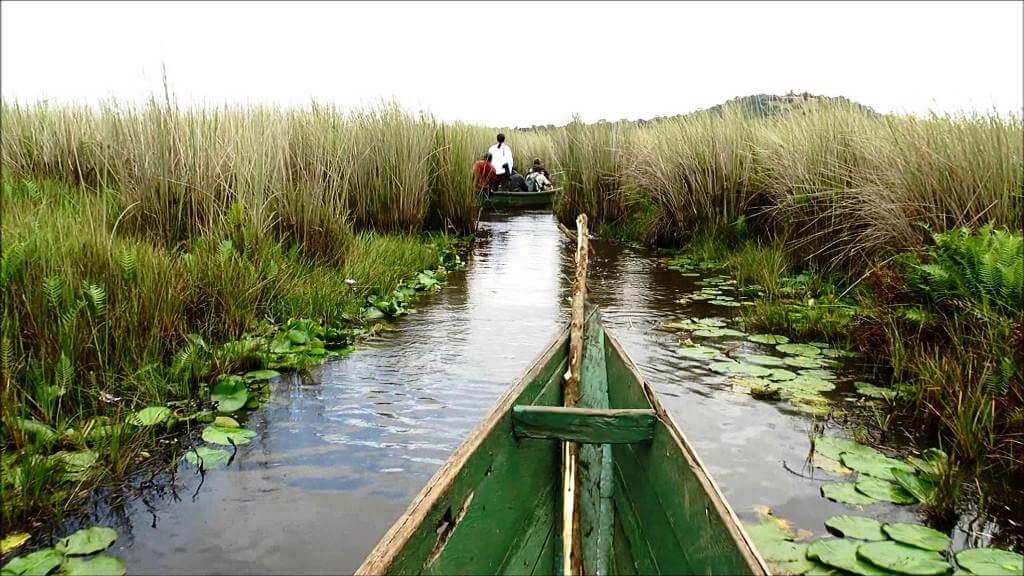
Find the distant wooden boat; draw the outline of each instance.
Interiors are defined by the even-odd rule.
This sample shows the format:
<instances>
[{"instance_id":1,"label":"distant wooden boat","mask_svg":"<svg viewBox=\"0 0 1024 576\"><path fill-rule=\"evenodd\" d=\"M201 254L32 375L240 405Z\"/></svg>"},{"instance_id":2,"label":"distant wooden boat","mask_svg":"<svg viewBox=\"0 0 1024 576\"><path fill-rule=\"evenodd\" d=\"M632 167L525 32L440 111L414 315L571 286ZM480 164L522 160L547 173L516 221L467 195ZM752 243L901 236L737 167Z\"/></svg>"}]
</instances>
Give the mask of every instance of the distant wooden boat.
<instances>
[{"instance_id":1,"label":"distant wooden boat","mask_svg":"<svg viewBox=\"0 0 1024 576\"><path fill-rule=\"evenodd\" d=\"M538 192L493 191L483 196L482 202L485 206L498 207L519 207L526 208L551 206L555 195L561 190L556 188Z\"/></svg>"},{"instance_id":2,"label":"distant wooden boat","mask_svg":"<svg viewBox=\"0 0 1024 576\"><path fill-rule=\"evenodd\" d=\"M578 264L572 322L501 399L491 413L446 462L368 556L356 574L768 574L767 568L690 444L615 338L603 328L597 308L584 314L587 238L585 220L579 230Z\"/></svg>"}]
</instances>

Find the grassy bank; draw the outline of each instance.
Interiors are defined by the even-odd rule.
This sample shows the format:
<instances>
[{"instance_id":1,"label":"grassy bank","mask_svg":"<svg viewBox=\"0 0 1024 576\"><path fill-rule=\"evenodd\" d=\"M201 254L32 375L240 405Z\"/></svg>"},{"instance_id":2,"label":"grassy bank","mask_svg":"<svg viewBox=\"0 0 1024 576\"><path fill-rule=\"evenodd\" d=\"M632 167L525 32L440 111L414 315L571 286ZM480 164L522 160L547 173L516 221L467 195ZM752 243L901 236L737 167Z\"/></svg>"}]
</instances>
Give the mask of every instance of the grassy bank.
<instances>
[{"instance_id":1,"label":"grassy bank","mask_svg":"<svg viewBox=\"0 0 1024 576\"><path fill-rule=\"evenodd\" d=\"M352 231L343 211L333 215L334 234L308 222L283 234L279 227L259 225L239 203L230 204L221 216L172 243L163 224L129 222L125 192L73 186L57 181L3 179L3 252L0 279L4 309L0 353L4 381L0 396L3 522L5 533L71 511L96 483L114 480L156 454L157 437L183 430L210 402L209 384L221 375L264 368L298 369L344 349L374 319L398 316L416 292L433 288L439 280L433 270L452 266L453 241L450 237ZM161 426L140 426L134 413L145 406L170 407L173 418L160 418ZM281 330L310 342L301 350L277 350Z\"/></svg>"},{"instance_id":2,"label":"grassy bank","mask_svg":"<svg viewBox=\"0 0 1024 576\"><path fill-rule=\"evenodd\" d=\"M555 212L566 222L582 209L591 213L600 234L685 248L693 257L725 263L743 284L763 287L763 297L743 313L750 328L815 339L840 339L864 351L890 373L900 392L886 427L913 430L916 441L948 449L962 468L973 473L996 467L1024 474L1024 387L1020 354L1023 319L1021 225L1024 210L1024 126L1020 119L979 115L916 117L879 115L849 106L810 104L762 118L731 108L642 125L572 126L563 130L558 157L569 181Z\"/></svg>"}]
</instances>

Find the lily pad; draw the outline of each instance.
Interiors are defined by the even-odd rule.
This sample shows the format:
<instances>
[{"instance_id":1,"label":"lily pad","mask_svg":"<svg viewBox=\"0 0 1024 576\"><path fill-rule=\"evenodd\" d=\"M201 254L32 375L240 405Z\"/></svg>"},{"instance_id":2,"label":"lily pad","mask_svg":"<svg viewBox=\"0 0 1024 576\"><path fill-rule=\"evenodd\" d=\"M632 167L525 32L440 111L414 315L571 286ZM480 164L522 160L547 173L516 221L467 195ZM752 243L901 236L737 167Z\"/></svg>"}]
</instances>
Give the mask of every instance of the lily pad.
<instances>
[{"instance_id":1,"label":"lily pad","mask_svg":"<svg viewBox=\"0 0 1024 576\"><path fill-rule=\"evenodd\" d=\"M770 375L767 376L768 379L775 381L786 381L794 379L798 376L796 373L786 369L782 368L773 368Z\"/></svg>"},{"instance_id":2,"label":"lily pad","mask_svg":"<svg viewBox=\"0 0 1024 576\"><path fill-rule=\"evenodd\" d=\"M834 349L821 349L821 355L830 358L847 358L857 356L854 352L844 350Z\"/></svg>"},{"instance_id":3,"label":"lily pad","mask_svg":"<svg viewBox=\"0 0 1024 576\"><path fill-rule=\"evenodd\" d=\"M64 564L62 568L62 574L68 576L124 576L126 573L126 567L123 561L116 557L105 554L101 554L89 559L77 558L69 558Z\"/></svg>"},{"instance_id":4,"label":"lily pad","mask_svg":"<svg viewBox=\"0 0 1024 576\"><path fill-rule=\"evenodd\" d=\"M721 297L717 298L719 299L710 300L709 303L715 305L727 307L737 307L741 306L741 303L733 300L726 300Z\"/></svg>"},{"instance_id":5,"label":"lily pad","mask_svg":"<svg viewBox=\"0 0 1024 576\"><path fill-rule=\"evenodd\" d=\"M680 355L688 358L703 360L710 359L718 356L722 353L717 349L705 346L698 345L682 348L679 352Z\"/></svg>"},{"instance_id":6,"label":"lily pad","mask_svg":"<svg viewBox=\"0 0 1024 576\"><path fill-rule=\"evenodd\" d=\"M788 343L776 345L776 349L781 353L789 355L794 355L812 357L820 354L820 349L814 346L808 344Z\"/></svg>"},{"instance_id":7,"label":"lily pad","mask_svg":"<svg viewBox=\"0 0 1024 576\"><path fill-rule=\"evenodd\" d=\"M864 445L850 439L834 436L819 436L815 438L814 446L815 452L820 453L836 460L841 460L842 454L847 453L878 454L876 455L883 456L880 452L869 446Z\"/></svg>"},{"instance_id":8,"label":"lily pad","mask_svg":"<svg viewBox=\"0 0 1024 576\"><path fill-rule=\"evenodd\" d=\"M804 575L817 568L824 568L826 567L804 557L792 561L770 562L773 569L772 574ZM806 547L806 543L800 545Z\"/></svg>"},{"instance_id":9,"label":"lily pad","mask_svg":"<svg viewBox=\"0 0 1024 576\"><path fill-rule=\"evenodd\" d=\"M810 345L823 350L826 349L830 349L831 345L827 343L823 342L810 342L809 345Z\"/></svg>"},{"instance_id":10,"label":"lily pad","mask_svg":"<svg viewBox=\"0 0 1024 576\"><path fill-rule=\"evenodd\" d=\"M813 542L808 546L807 557L832 567L863 576L883 576L889 574L883 570L858 558L857 552L861 543L853 540L839 539L822 539Z\"/></svg>"},{"instance_id":11,"label":"lily pad","mask_svg":"<svg viewBox=\"0 0 1024 576\"><path fill-rule=\"evenodd\" d=\"M31 538L30 534L23 532L16 533L11 533L5 536L0 542L0 555L5 554L20 547Z\"/></svg>"},{"instance_id":12,"label":"lily pad","mask_svg":"<svg viewBox=\"0 0 1024 576\"><path fill-rule=\"evenodd\" d=\"M63 463L66 476L71 479L77 479L86 473L90 467L94 465L98 460L99 456L97 452L90 450L81 450L77 451L61 451L54 454L52 458L59 460Z\"/></svg>"},{"instance_id":13,"label":"lily pad","mask_svg":"<svg viewBox=\"0 0 1024 576\"><path fill-rule=\"evenodd\" d=\"M12 574L16 576L44 576L60 566L64 558L62 553L52 548L46 548L21 556L12 559L4 565L0 571L5 576Z\"/></svg>"},{"instance_id":14,"label":"lily pad","mask_svg":"<svg viewBox=\"0 0 1024 576\"><path fill-rule=\"evenodd\" d=\"M824 366L823 360L817 358L805 356L788 356L783 359L784 365L800 368L820 368Z\"/></svg>"},{"instance_id":15,"label":"lily pad","mask_svg":"<svg viewBox=\"0 0 1024 576\"><path fill-rule=\"evenodd\" d=\"M247 372L244 376L244 379L248 381L267 380L281 376L280 372L273 370L265 369L263 370L259 370Z\"/></svg>"},{"instance_id":16,"label":"lily pad","mask_svg":"<svg viewBox=\"0 0 1024 576\"><path fill-rule=\"evenodd\" d=\"M842 536L861 540L878 541L886 540L889 538L883 530L883 524L875 519L867 517L850 515L841 515L828 518L825 522L826 527L832 532Z\"/></svg>"},{"instance_id":17,"label":"lily pad","mask_svg":"<svg viewBox=\"0 0 1024 576\"><path fill-rule=\"evenodd\" d=\"M897 484L898 484L919 501L925 503L933 502L937 489L935 482L918 474L899 469L893 469L891 472Z\"/></svg>"},{"instance_id":18,"label":"lily pad","mask_svg":"<svg viewBox=\"0 0 1024 576\"><path fill-rule=\"evenodd\" d=\"M840 461L835 460L819 453L815 453L811 460L812 465L828 472L846 475L853 474L854 471L842 465Z\"/></svg>"},{"instance_id":19,"label":"lily pad","mask_svg":"<svg viewBox=\"0 0 1024 576\"><path fill-rule=\"evenodd\" d=\"M748 355L741 357L743 361L749 362L763 366L782 367L783 363L782 359L778 357L766 355Z\"/></svg>"},{"instance_id":20,"label":"lily pad","mask_svg":"<svg viewBox=\"0 0 1024 576\"><path fill-rule=\"evenodd\" d=\"M854 483L846 482L837 482L835 483L826 483L821 486L821 492L824 497L834 501L847 504L860 505L872 504L879 500L859 491Z\"/></svg>"},{"instance_id":21,"label":"lily pad","mask_svg":"<svg viewBox=\"0 0 1024 576\"><path fill-rule=\"evenodd\" d=\"M996 548L978 548L964 550L956 554L956 561L964 569L978 575L1007 576L1013 575L1018 576L1024 572L1024 555L1014 552Z\"/></svg>"},{"instance_id":22,"label":"lily pad","mask_svg":"<svg viewBox=\"0 0 1024 576\"><path fill-rule=\"evenodd\" d=\"M913 504L917 502L917 499L897 484L881 479L868 476L863 476L858 478L856 485L856 490L861 493L876 500L886 501L898 504Z\"/></svg>"},{"instance_id":23,"label":"lily pad","mask_svg":"<svg viewBox=\"0 0 1024 576\"><path fill-rule=\"evenodd\" d=\"M164 422L173 413L170 409L164 406L149 406L138 411L130 415L128 419L129 423L136 426L153 426Z\"/></svg>"},{"instance_id":24,"label":"lily pad","mask_svg":"<svg viewBox=\"0 0 1024 576\"><path fill-rule=\"evenodd\" d=\"M893 541L863 543L857 550L857 556L879 567L901 574L920 576L940 575L950 571L951 566L942 556L935 552L924 550Z\"/></svg>"},{"instance_id":25,"label":"lily pad","mask_svg":"<svg viewBox=\"0 0 1024 576\"><path fill-rule=\"evenodd\" d=\"M199 446L185 453L184 459L192 465L197 467L201 466L205 469L211 469L218 468L227 464L230 459L231 455L228 451L220 448L213 448L205 446Z\"/></svg>"},{"instance_id":26,"label":"lily pad","mask_svg":"<svg viewBox=\"0 0 1024 576\"><path fill-rule=\"evenodd\" d=\"M69 536L58 541L54 549L68 556L89 555L107 549L118 537L117 531L111 527L96 526L79 530Z\"/></svg>"},{"instance_id":27,"label":"lily pad","mask_svg":"<svg viewBox=\"0 0 1024 576\"><path fill-rule=\"evenodd\" d=\"M237 420L228 416L221 415L214 418L212 423L214 426L222 428L239 428L240 426Z\"/></svg>"},{"instance_id":28,"label":"lily pad","mask_svg":"<svg viewBox=\"0 0 1024 576\"><path fill-rule=\"evenodd\" d=\"M223 428L211 425L204 428L202 435L203 440L214 444L225 445L236 445L247 444L253 436L257 436L255 431L242 428Z\"/></svg>"},{"instance_id":29,"label":"lily pad","mask_svg":"<svg viewBox=\"0 0 1024 576\"><path fill-rule=\"evenodd\" d=\"M712 338L727 336L739 337L746 335L743 332L729 328L709 328L711 327L697 330L693 332L693 336Z\"/></svg>"},{"instance_id":30,"label":"lily pad","mask_svg":"<svg viewBox=\"0 0 1024 576\"><path fill-rule=\"evenodd\" d=\"M882 387L867 382L857 381L854 384L856 392L862 395L874 398L885 399L889 399L895 397L895 392L892 388Z\"/></svg>"},{"instance_id":31,"label":"lily pad","mask_svg":"<svg viewBox=\"0 0 1024 576\"><path fill-rule=\"evenodd\" d=\"M806 369L799 372L801 376L816 378L816 379L832 381L837 379L838 377L834 371L826 369Z\"/></svg>"},{"instance_id":32,"label":"lily pad","mask_svg":"<svg viewBox=\"0 0 1024 576\"><path fill-rule=\"evenodd\" d=\"M841 458L844 465L863 474L890 481L896 480L891 471L894 468L913 473L915 469L907 463L876 453L856 452L843 454Z\"/></svg>"},{"instance_id":33,"label":"lily pad","mask_svg":"<svg viewBox=\"0 0 1024 576\"><path fill-rule=\"evenodd\" d=\"M781 344L785 344L789 342L789 338L783 335L767 334L754 334L747 337L749 341L770 345Z\"/></svg>"},{"instance_id":34,"label":"lily pad","mask_svg":"<svg viewBox=\"0 0 1024 576\"><path fill-rule=\"evenodd\" d=\"M241 377L235 376L230 376L220 379L215 385L211 394L211 399L217 403L218 411L228 413L236 411L244 406L248 399L248 392L245 381Z\"/></svg>"},{"instance_id":35,"label":"lily pad","mask_svg":"<svg viewBox=\"0 0 1024 576\"><path fill-rule=\"evenodd\" d=\"M725 373L746 375L760 378L770 374L772 370L753 364L745 364L737 362L728 361L726 362L719 362L713 363L708 367L713 371Z\"/></svg>"},{"instance_id":36,"label":"lily pad","mask_svg":"<svg viewBox=\"0 0 1024 576\"><path fill-rule=\"evenodd\" d=\"M920 549L938 552L945 551L951 543L950 539L946 534L928 527L917 524L903 523L893 523L884 525L883 530L891 539Z\"/></svg>"},{"instance_id":37,"label":"lily pad","mask_svg":"<svg viewBox=\"0 0 1024 576\"><path fill-rule=\"evenodd\" d=\"M779 382L780 386L790 389L796 392L815 393L835 390L835 385L828 381L816 377L804 375L800 375L797 377L787 381Z\"/></svg>"}]
</instances>

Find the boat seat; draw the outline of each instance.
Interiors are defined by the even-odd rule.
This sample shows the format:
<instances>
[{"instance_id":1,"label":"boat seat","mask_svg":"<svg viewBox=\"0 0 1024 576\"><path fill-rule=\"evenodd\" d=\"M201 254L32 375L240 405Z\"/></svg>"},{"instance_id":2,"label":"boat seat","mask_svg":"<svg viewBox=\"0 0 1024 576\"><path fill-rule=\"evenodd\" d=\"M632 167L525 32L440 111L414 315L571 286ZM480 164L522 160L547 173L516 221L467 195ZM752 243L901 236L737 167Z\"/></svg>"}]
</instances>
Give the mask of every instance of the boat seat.
<instances>
[{"instance_id":1,"label":"boat seat","mask_svg":"<svg viewBox=\"0 0 1024 576\"><path fill-rule=\"evenodd\" d=\"M586 444L625 444L649 441L653 438L657 417L653 409L598 409L552 406L526 405L517 405L512 408L513 433L518 437L569 441Z\"/></svg>"}]
</instances>

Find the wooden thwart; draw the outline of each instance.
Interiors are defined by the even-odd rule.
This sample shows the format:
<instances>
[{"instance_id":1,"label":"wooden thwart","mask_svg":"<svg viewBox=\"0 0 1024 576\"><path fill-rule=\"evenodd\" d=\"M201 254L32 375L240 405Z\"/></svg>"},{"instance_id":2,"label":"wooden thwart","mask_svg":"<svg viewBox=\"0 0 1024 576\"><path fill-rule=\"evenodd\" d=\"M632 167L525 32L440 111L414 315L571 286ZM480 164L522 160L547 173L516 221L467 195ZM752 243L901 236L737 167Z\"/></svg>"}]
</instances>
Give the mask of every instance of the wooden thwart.
<instances>
[{"instance_id":1,"label":"wooden thwart","mask_svg":"<svg viewBox=\"0 0 1024 576\"><path fill-rule=\"evenodd\" d=\"M515 434L520 437L561 440L589 444L613 444L641 442L650 440L653 436L657 419L655 412L650 409L593 409L547 406L520 406L513 407L512 421Z\"/></svg>"}]
</instances>

